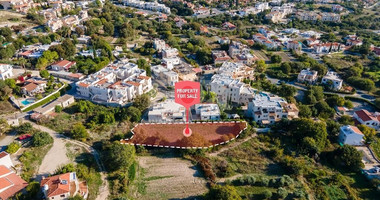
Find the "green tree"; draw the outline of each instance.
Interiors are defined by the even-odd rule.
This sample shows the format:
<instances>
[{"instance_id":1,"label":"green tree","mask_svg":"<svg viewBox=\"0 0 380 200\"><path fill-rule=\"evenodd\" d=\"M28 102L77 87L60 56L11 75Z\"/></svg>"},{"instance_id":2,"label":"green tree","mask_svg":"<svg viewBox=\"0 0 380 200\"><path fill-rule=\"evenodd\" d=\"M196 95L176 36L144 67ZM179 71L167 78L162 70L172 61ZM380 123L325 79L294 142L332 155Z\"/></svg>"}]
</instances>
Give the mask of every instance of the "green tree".
<instances>
[{"instance_id":1,"label":"green tree","mask_svg":"<svg viewBox=\"0 0 380 200\"><path fill-rule=\"evenodd\" d=\"M148 94L142 94L144 95L137 96L134 101L133 104L134 107L138 108L141 112L148 108L151 102L150 103L150 98Z\"/></svg>"},{"instance_id":2,"label":"green tree","mask_svg":"<svg viewBox=\"0 0 380 200\"><path fill-rule=\"evenodd\" d=\"M265 190L263 193L264 200L265 199L271 199L272 197L272 192L269 190Z\"/></svg>"},{"instance_id":3,"label":"green tree","mask_svg":"<svg viewBox=\"0 0 380 200\"><path fill-rule=\"evenodd\" d=\"M2 80L0 80L0 100L5 101L3 100L7 100L10 94L12 93L12 89Z\"/></svg>"},{"instance_id":4,"label":"green tree","mask_svg":"<svg viewBox=\"0 0 380 200\"><path fill-rule=\"evenodd\" d=\"M260 73L266 72L265 71L267 67L264 60L258 60L256 63L256 71Z\"/></svg>"},{"instance_id":5,"label":"green tree","mask_svg":"<svg viewBox=\"0 0 380 200\"><path fill-rule=\"evenodd\" d=\"M340 124L345 125L354 125L354 121L351 116L347 115L342 115L338 120Z\"/></svg>"},{"instance_id":6,"label":"green tree","mask_svg":"<svg viewBox=\"0 0 380 200\"><path fill-rule=\"evenodd\" d=\"M205 199L208 200L240 200L242 199L235 188L233 186L225 185L227 186L218 185L214 185L210 190L205 196Z\"/></svg>"},{"instance_id":7,"label":"green tree","mask_svg":"<svg viewBox=\"0 0 380 200\"><path fill-rule=\"evenodd\" d=\"M132 122L139 122L141 119L141 111L137 108L133 106L131 106L127 108L127 114L129 117L128 119Z\"/></svg>"},{"instance_id":8,"label":"green tree","mask_svg":"<svg viewBox=\"0 0 380 200\"><path fill-rule=\"evenodd\" d=\"M364 138L366 142L370 142L374 140L375 139L376 131L375 129L369 127L362 124L358 125L359 130L364 134L365 138Z\"/></svg>"},{"instance_id":9,"label":"green tree","mask_svg":"<svg viewBox=\"0 0 380 200\"><path fill-rule=\"evenodd\" d=\"M310 118L312 116L312 112L310 108L308 107L310 106L304 105L300 105L298 106L299 110L299 117L308 118Z\"/></svg>"},{"instance_id":10,"label":"green tree","mask_svg":"<svg viewBox=\"0 0 380 200\"><path fill-rule=\"evenodd\" d=\"M71 197L67 200L83 200L85 199L81 196L77 194L78 195L73 196L75 197Z\"/></svg>"},{"instance_id":11,"label":"green tree","mask_svg":"<svg viewBox=\"0 0 380 200\"><path fill-rule=\"evenodd\" d=\"M4 119L0 117L0 136L8 131L10 127L8 124L8 122Z\"/></svg>"},{"instance_id":12,"label":"green tree","mask_svg":"<svg viewBox=\"0 0 380 200\"><path fill-rule=\"evenodd\" d=\"M271 56L271 62L274 63L281 63L282 61L282 60L281 56L280 56L276 54L275 54Z\"/></svg>"},{"instance_id":13,"label":"green tree","mask_svg":"<svg viewBox=\"0 0 380 200\"><path fill-rule=\"evenodd\" d=\"M32 146L36 147L43 146L50 144L52 144L54 140L53 139L48 133L44 132L38 132L33 135L32 144Z\"/></svg>"},{"instance_id":14,"label":"green tree","mask_svg":"<svg viewBox=\"0 0 380 200\"><path fill-rule=\"evenodd\" d=\"M71 136L75 139L85 140L89 137L89 133L87 131L85 127L82 123L78 122L79 123L76 123L73 127L71 131Z\"/></svg>"},{"instance_id":15,"label":"green tree","mask_svg":"<svg viewBox=\"0 0 380 200\"><path fill-rule=\"evenodd\" d=\"M17 142L13 142L9 144L6 149L6 152L10 154L16 153L20 148L22 146Z\"/></svg>"},{"instance_id":16,"label":"green tree","mask_svg":"<svg viewBox=\"0 0 380 200\"><path fill-rule=\"evenodd\" d=\"M62 108L63 109L61 106L57 105L55 107L55 112L58 113L62 112Z\"/></svg>"},{"instance_id":17,"label":"green tree","mask_svg":"<svg viewBox=\"0 0 380 200\"><path fill-rule=\"evenodd\" d=\"M21 126L16 127L16 132L19 134L23 134L30 133L33 129L33 128L32 124L28 123L24 123L20 125Z\"/></svg>"},{"instance_id":18,"label":"green tree","mask_svg":"<svg viewBox=\"0 0 380 200\"><path fill-rule=\"evenodd\" d=\"M343 167L343 169L346 169L350 171L359 171L364 165L362 162L362 156L361 154L355 147L347 145L342 145L344 146L340 147L334 151L334 157L335 165L338 167Z\"/></svg>"},{"instance_id":19,"label":"green tree","mask_svg":"<svg viewBox=\"0 0 380 200\"><path fill-rule=\"evenodd\" d=\"M127 172L130 167L135 161L135 147L131 145L127 145L121 144L117 141L114 142L108 145L106 145L105 150L106 158L105 156L106 161L105 163L108 169L112 171L122 170L126 172Z\"/></svg>"},{"instance_id":20,"label":"green tree","mask_svg":"<svg viewBox=\"0 0 380 200\"><path fill-rule=\"evenodd\" d=\"M46 79L49 78L50 75L48 71L46 70L42 70L41 69L40 74L41 77Z\"/></svg>"},{"instance_id":21,"label":"green tree","mask_svg":"<svg viewBox=\"0 0 380 200\"><path fill-rule=\"evenodd\" d=\"M277 194L280 199L285 199L288 195L288 191L284 188L283 187L279 187L277 190Z\"/></svg>"}]
</instances>

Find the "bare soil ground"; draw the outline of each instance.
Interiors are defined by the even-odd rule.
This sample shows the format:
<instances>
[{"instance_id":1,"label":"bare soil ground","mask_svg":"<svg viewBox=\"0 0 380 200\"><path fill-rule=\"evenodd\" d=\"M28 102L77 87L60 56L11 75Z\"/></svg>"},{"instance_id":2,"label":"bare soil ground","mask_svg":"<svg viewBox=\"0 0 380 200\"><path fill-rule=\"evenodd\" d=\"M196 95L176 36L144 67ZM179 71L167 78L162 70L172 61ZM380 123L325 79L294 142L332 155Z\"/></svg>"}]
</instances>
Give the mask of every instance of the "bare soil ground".
<instances>
[{"instance_id":1,"label":"bare soil ground","mask_svg":"<svg viewBox=\"0 0 380 200\"><path fill-rule=\"evenodd\" d=\"M153 145L171 146L180 147L208 147L211 145L219 144L227 141L235 137L246 127L246 123L235 122L213 123L192 123L188 126L192 131L193 134L189 137L186 138L183 134L183 131L186 126L183 124L140 124L133 129L134 137L130 140L123 140L124 143L142 144Z\"/></svg>"},{"instance_id":2,"label":"bare soil ground","mask_svg":"<svg viewBox=\"0 0 380 200\"><path fill-rule=\"evenodd\" d=\"M271 60L265 55L265 53L260 50L253 50L254 54L255 55L260 59L258 60L263 60L267 61Z\"/></svg>"},{"instance_id":3,"label":"bare soil ground","mask_svg":"<svg viewBox=\"0 0 380 200\"><path fill-rule=\"evenodd\" d=\"M12 113L16 111L18 110L12 106L12 104L7 101L0 101L0 115Z\"/></svg>"},{"instance_id":4,"label":"bare soil ground","mask_svg":"<svg viewBox=\"0 0 380 200\"><path fill-rule=\"evenodd\" d=\"M165 199L194 199L198 196L207 192L206 182L201 175L198 169L189 161L174 157L166 157L144 156L138 158L139 164L146 172L144 178L147 187L145 195L136 199L150 200Z\"/></svg>"},{"instance_id":5,"label":"bare soil ground","mask_svg":"<svg viewBox=\"0 0 380 200\"><path fill-rule=\"evenodd\" d=\"M9 11L1 10L0 11L0 27L4 27L7 26L12 27L10 26L24 24L28 26L34 26L35 24L30 21L26 19L26 16L21 14ZM13 18L14 19L19 19L18 21L14 21L10 20Z\"/></svg>"},{"instance_id":6,"label":"bare soil ground","mask_svg":"<svg viewBox=\"0 0 380 200\"><path fill-rule=\"evenodd\" d=\"M287 52L275 52L272 54L276 54L280 56L281 56L283 62L287 62L294 61L295 59L290 57L288 54L290 53Z\"/></svg>"}]
</instances>

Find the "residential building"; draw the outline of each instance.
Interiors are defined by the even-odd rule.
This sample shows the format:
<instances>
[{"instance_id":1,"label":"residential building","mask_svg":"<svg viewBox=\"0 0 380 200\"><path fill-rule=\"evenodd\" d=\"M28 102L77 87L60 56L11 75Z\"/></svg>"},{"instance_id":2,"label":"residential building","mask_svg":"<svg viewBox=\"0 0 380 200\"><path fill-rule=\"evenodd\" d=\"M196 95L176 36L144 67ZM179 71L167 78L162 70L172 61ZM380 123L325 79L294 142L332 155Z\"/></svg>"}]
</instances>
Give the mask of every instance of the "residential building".
<instances>
[{"instance_id":1,"label":"residential building","mask_svg":"<svg viewBox=\"0 0 380 200\"><path fill-rule=\"evenodd\" d=\"M338 139L340 143L350 145L356 146L359 145L363 145L364 138L363 140L364 135L356 126L348 125L340 127L340 133Z\"/></svg>"},{"instance_id":2,"label":"residential building","mask_svg":"<svg viewBox=\"0 0 380 200\"><path fill-rule=\"evenodd\" d=\"M159 39L155 38L153 42L153 48L157 50L159 52L160 52L167 47L167 46L164 40Z\"/></svg>"},{"instance_id":3,"label":"residential building","mask_svg":"<svg viewBox=\"0 0 380 200\"><path fill-rule=\"evenodd\" d=\"M310 84L314 84L317 80L318 76L318 72L313 70L311 70L308 68L309 69L304 69L298 74L297 81L302 83L303 82L308 82Z\"/></svg>"},{"instance_id":4,"label":"residential building","mask_svg":"<svg viewBox=\"0 0 380 200\"><path fill-rule=\"evenodd\" d=\"M155 78L156 78L164 82L165 85L170 86L175 86L175 83L178 82L179 77L177 72L172 71L165 67L161 65L156 65L158 66L152 66L151 69Z\"/></svg>"},{"instance_id":5,"label":"residential building","mask_svg":"<svg viewBox=\"0 0 380 200\"><path fill-rule=\"evenodd\" d=\"M340 43L334 42L332 43L321 43L313 45L313 46L315 53L326 53L339 52L344 50L345 49L345 45Z\"/></svg>"},{"instance_id":6,"label":"residential building","mask_svg":"<svg viewBox=\"0 0 380 200\"><path fill-rule=\"evenodd\" d=\"M299 111L295 104L288 103L282 98L275 95L268 93L264 93L263 92L254 95L253 99L249 102L247 111L247 115L251 118L258 123L265 124L272 124L279 121L283 118L291 119L298 118Z\"/></svg>"},{"instance_id":7,"label":"residential building","mask_svg":"<svg viewBox=\"0 0 380 200\"><path fill-rule=\"evenodd\" d=\"M340 15L335 13L322 13L321 16L321 21L326 22L339 22L340 20Z\"/></svg>"},{"instance_id":8,"label":"residential building","mask_svg":"<svg viewBox=\"0 0 380 200\"><path fill-rule=\"evenodd\" d=\"M231 57L229 57L226 51L220 50L216 50L212 51L212 57L214 61L214 64L223 63L227 61L231 60Z\"/></svg>"},{"instance_id":9,"label":"residential building","mask_svg":"<svg viewBox=\"0 0 380 200\"><path fill-rule=\"evenodd\" d=\"M55 32L63 26L63 23L61 19L57 18L53 18L53 19L48 20L46 24L47 27L53 32Z\"/></svg>"},{"instance_id":10,"label":"residential building","mask_svg":"<svg viewBox=\"0 0 380 200\"><path fill-rule=\"evenodd\" d=\"M264 45L268 48L270 49L278 47L276 46L278 45L267 38L267 37L260 33L258 33L254 35L253 38L254 41L259 43L260 44Z\"/></svg>"},{"instance_id":11,"label":"residential building","mask_svg":"<svg viewBox=\"0 0 380 200\"><path fill-rule=\"evenodd\" d=\"M275 11L273 11L265 15L265 19L272 21L273 23L277 23L282 21L282 19L287 15L281 12Z\"/></svg>"},{"instance_id":12,"label":"residential building","mask_svg":"<svg viewBox=\"0 0 380 200\"><path fill-rule=\"evenodd\" d=\"M158 3L157 1L153 2L148 2L137 0L123 0L123 2L122 2L125 6L129 6L142 9L156 11L165 13L170 14L170 8L163 4Z\"/></svg>"},{"instance_id":13,"label":"residential building","mask_svg":"<svg viewBox=\"0 0 380 200\"><path fill-rule=\"evenodd\" d=\"M222 28L226 30L232 30L236 29L236 26L233 24L229 22L225 22L222 24Z\"/></svg>"},{"instance_id":14,"label":"residential building","mask_svg":"<svg viewBox=\"0 0 380 200\"><path fill-rule=\"evenodd\" d=\"M318 13L312 12L298 12L296 16L299 20L304 21L316 21L321 19L321 17Z\"/></svg>"},{"instance_id":15,"label":"residential building","mask_svg":"<svg viewBox=\"0 0 380 200\"><path fill-rule=\"evenodd\" d=\"M42 179L40 185L41 186L44 197L48 200L66 200L77 195L81 196L85 199L87 199L88 195L88 187L86 183L87 182L80 182L75 172L68 172L70 173L61 174L49 177L42 177Z\"/></svg>"},{"instance_id":16,"label":"residential building","mask_svg":"<svg viewBox=\"0 0 380 200\"><path fill-rule=\"evenodd\" d=\"M9 199L28 186L28 183L25 181L19 176L9 168L4 165L0 162L0 198L1 200L5 200Z\"/></svg>"},{"instance_id":17,"label":"residential building","mask_svg":"<svg viewBox=\"0 0 380 200\"><path fill-rule=\"evenodd\" d=\"M67 71L73 66L77 63L73 61L63 60L61 60L56 62L51 65L51 69L55 71Z\"/></svg>"},{"instance_id":18,"label":"residential building","mask_svg":"<svg viewBox=\"0 0 380 200\"><path fill-rule=\"evenodd\" d=\"M10 169L14 166L11 159L9 154L5 151L1 151L3 152L0 152L0 165L2 165L9 169Z\"/></svg>"},{"instance_id":19,"label":"residential building","mask_svg":"<svg viewBox=\"0 0 380 200\"><path fill-rule=\"evenodd\" d=\"M233 79L231 76L222 74L221 75L217 74L212 77L212 80L210 84L210 89L211 91L216 93L219 101L223 103L226 103L230 102L238 104L248 104L249 100L254 97L254 90L245 84L240 81L241 80Z\"/></svg>"},{"instance_id":20,"label":"residential building","mask_svg":"<svg viewBox=\"0 0 380 200\"><path fill-rule=\"evenodd\" d=\"M250 53L250 50L248 46L244 44L240 43L242 42L232 41L229 46L229 48L228 53L231 58L235 58L237 55L242 54L246 54Z\"/></svg>"},{"instance_id":21,"label":"residential building","mask_svg":"<svg viewBox=\"0 0 380 200\"><path fill-rule=\"evenodd\" d=\"M318 39L311 37L307 39L306 40L307 46L309 46L310 47L320 43L320 41Z\"/></svg>"},{"instance_id":22,"label":"residential building","mask_svg":"<svg viewBox=\"0 0 380 200\"><path fill-rule=\"evenodd\" d=\"M162 64L165 65L167 69L171 70L175 67L174 66L181 64L181 61L179 57L171 57L167 58L163 58L162 60Z\"/></svg>"},{"instance_id":23,"label":"residential building","mask_svg":"<svg viewBox=\"0 0 380 200\"><path fill-rule=\"evenodd\" d=\"M200 29L200 33L203 34L209 34L209 31L207 26L201 26Z\"/></svg>"},{"instance_id":24,"label":"residential building","mask_svg":"<svg viewBox=\"0 0 380 200\"><path fill-rule=\"evenodd\" d=\"M12 77L13 75L13 67L11 65L7 64L0 64L0 80L4 80Z\"/></svg>"},{"instance_id":25,"label":"residential building","mask_svg":"<svg viewBox=\"0 0 380 200\"><path fill-rule=\"evenodd\" d=\"M353 116L359 123L367 126L376 130L379 130L380 126L380 113L376 112L375 113L371 113L368 111L364 109L353 112L355 113L353 115Z\"/></svg>"},{"instance_id":26,"label":"residential building","mask_svg":"<svg viewBox=\"0 0 380 200\"><path fill-rule=\"evenodd\" d=\"M152 88L151 78L146 76L145 70L139 69L136 64L120 61L110 65L95 73L90 75L85 79L76 83L77 89L77 94L89 100L101 103L112 103L114 104L123 105L135 98L136 96L141 95L151 90Z\"/></svg>"},{"instance_id":27,"label":"residential building","mask_svg":"<svg viewBox=\"0 0 380 200\"><path fill-rule=\"evenodd\" d=\"M360 40L358 36L354 35L349 35L344 38L346 42L345 44L348 46L359 46L363 44L363 41L361 39Z\"/></svg>"},{"instance_id":28,"label":"residential building","mask_svg":"<svg viewBox=\"0 0 380 200\"><path fill-rule=\"evenodd\" d=\"M242 53L244 54L240 54L236 56L235 61L238 63L240 63L251 66L254 62L258 60L258 58L256 56L249 53Z\"/></svg>"},{"instance_id":29,"label":"residential building","mask_svg":"<svg viewBox=\"0 0 380 200\"><path fill-rule=\"evenodd\" d=\"M194 119L205 120L221 120L219 106L216 104L211 104L205 103L203 104L196 104L194 107L196 118Z\"/></svg>"},{"instance_id":30,"label":"residential building","mask_svg":"<svg viewBox=\"0 0 380 200\"><path fill-rule=\"evenodd\" d=\"M249 67L242 63L228 62L224 62L218 70L218 74L214 75L215 77L213 78L217 78L219 76L223 76L230 77L237 80L242 81L245 79L254 80L254 76L253 69Z\"/></svg>"},{"instance_id":31,"label":"residential building","mask_svg":"<svg viewBox=\"0 0 380 200\"><path fill-rule=\"evenodd\" d=\"M162 58L170 58L177 57L178 55L178 50L175 48L166 48L162 49Z\"/></svg>"},{"instance_id":32,"label":"residential building","mask_svg":"<svg viewBox=\"0 0 380 200\"><path fill-rule=\"evenodd\" d=\"M343 85L343 80L339 78L336 72L329 71L322 79L322 84L325 84L330 86L331 88L332 89L337 91L341 89Z\"/></svg>"},{"instance_id":33,"label":"residential building","mask_svg":"<svg viewBox=\"0 0 380 200\"><path fill-rule=\"evenodd\" d=\"M181 122L185 122L186 120L186 113L185 115L186 109L182 105L175 103L174 99L170 99L163 102L159 103L151 108L150 109L148 113L148 121L151 122L177 122L177 121Z\"/></svg>"},{"instance_id":34,"label":"residential building","mask_svg":"<svg viewBox=\"0 0 380 200\"><path fill-rule=\"evenodd\" d=\"M182 28L183 25L187 24L187 21L184 19L177 16L177 17L174 18L174 20L176 24L177 27Z\"/></svg>"},{"instance_id":35,"label":"residential building","mask_svg":"<svg viewBox=\"0 0 380 200\"><path fill-rule=\"evenodd\" d=\"M265 2L259 2L255 4L255 7L258 12L264 12L262 11L266 10L270 9L269 3Z\"/></svg>"},{"instance_id":36,"label":"residential building","mask_svg":"<svg viewBox=\"0 0 380 200\"><path fill-rule=\"evenodd\" d=\"M65 108L69 106L75 102L74 96L66 94L60 97L56 100L44 106L34 109L34 112L43 115L47 115L50 113L54 112L56 106L60 106L61 108Z\"/></svg>"},{"instance_id":37,"label":"residential building","mask_svg":"<svg viewBox=\"0 0 380 200\"><path fill-rule=\"evenodd\" d=\"M332 4L332 11L335 12L342 12L345 8L342 6L338 4L334 4L333 6Z\"/></svg>"},{"instance_id":38,"label":"residential building","mask_svg":"<svg viewBox=\"0 0 380 200\"><path fill-rule=\"evenodd\" d=\"M28 96L35 96L36 94L40 94L45 92L46 84L47 82L45 81L33 78L32 78L25 80L24 86L21 87L21 93Z\"/></svg>"},{"instance_id":39,"label":"residential building","mask_svg":"<svg viewBox=\"0 0 380 200\"><path fill-rule=\"evenodd\" d=\"M287 49L297 51L301 51L302 47L302 43L298 41L288 41L287 45Z\"/></svg>"}]
</instances>

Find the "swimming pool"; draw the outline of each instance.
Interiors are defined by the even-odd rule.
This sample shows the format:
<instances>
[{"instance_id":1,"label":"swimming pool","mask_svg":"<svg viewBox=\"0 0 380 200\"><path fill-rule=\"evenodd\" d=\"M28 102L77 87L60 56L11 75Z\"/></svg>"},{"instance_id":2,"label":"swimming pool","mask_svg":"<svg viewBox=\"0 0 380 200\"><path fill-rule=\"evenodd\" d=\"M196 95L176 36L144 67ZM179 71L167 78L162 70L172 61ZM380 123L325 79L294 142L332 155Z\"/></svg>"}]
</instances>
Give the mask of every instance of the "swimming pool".
<instances>
[{"instance_id":1,"label":"swimming pool","mask_svg":"<svg viewBox=\"0 0 380 200\"><path fill-rule=\"evenodd\" d=\"M21 101L21 102L24 106L25 104L25 106L34 102L34 100L28 99Z\"/></svg>"}]
</instances>

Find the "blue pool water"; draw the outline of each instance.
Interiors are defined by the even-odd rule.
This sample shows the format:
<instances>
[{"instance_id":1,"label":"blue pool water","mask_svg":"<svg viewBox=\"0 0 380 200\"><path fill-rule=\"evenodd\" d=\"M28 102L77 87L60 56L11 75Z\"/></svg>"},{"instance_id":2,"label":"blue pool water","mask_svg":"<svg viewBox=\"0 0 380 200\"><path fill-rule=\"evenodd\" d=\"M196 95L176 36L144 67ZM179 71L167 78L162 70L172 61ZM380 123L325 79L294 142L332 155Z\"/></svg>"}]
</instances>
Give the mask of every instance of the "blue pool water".
<instances>
[{"instance_id":1,"label":"blue pool water","mask_svg":"<svg viewBox=\"0 0 380 200\"><path fill-rule=\"evenodd\" d=\"M24 100L20 102L24 105L27 105L32 103L35 101L31 100Z\"/></svg>"}]
</instances>

